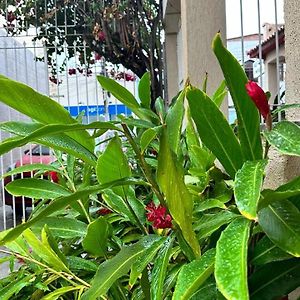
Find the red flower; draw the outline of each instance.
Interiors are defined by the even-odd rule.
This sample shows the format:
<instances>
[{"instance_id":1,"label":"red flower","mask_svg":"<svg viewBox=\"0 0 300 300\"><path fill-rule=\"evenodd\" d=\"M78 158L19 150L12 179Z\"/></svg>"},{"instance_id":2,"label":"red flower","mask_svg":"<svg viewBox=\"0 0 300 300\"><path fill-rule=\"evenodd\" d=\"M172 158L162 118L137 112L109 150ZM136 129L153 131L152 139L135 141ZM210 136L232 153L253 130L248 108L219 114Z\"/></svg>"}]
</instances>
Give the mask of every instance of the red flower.
<instances>
[{"instance_id":1,"label":"red flower","mask_svg":"<svg viewBox=\"0 0 300 300\"><path fill-rule=\"evenodd\" d=\"M95 54L95 60L101 60L102 56L100 54L96 53Z\"/></svg>"},{"instance_id":2,"label":"red flower","mask_svg":"<svg viewBox=\"0 0 300 300\"><path fill-rule=\"evenodd\" d=\"M157 229L172 228L172 217L168 214L166 214L166 208L161 205L160 204L157 208L153 202L151 202L146 206L146 210L149 211L146 213L147 219L149 222L153 222L153 227Z\"/></svg>"},{"instance_id":3,"label":"red flower","mask_svg":"<svg viewBox=\"0 0 300 300\"><path fill-rule=\"evenodd\" d=\"M103 31L99 31L98 34L98 40L103 41L105 40L105 33Z\"/></svg>"},{"instance_id":4,"label":"red flower","mask_svg":"<svg viewBox=\"0 0 300 300\"><path fill-rule=\"evenodd\" d=\"M49 172L51 180L56 183L58 183L59 179L57 172L53 171L51 171Z\"/></svg>"},{"instance_id":5,"label":"red flower","mask_svg":"<svg viewBox=\"0 0 300 300\"><path fill-rule=\"evenodd\" d=\"M16 18L15 14L11 11L9 13L8 11L7 17L7 21L10 23L12 23Z\"/></svg>"},{"instance_id":6,"label":"red flower","mask_svg":"<svg viewBox=\"0 0 300 300\"><path fill-rule=\"evenodd\" d=\"M248 94L255 104L261 114L266 121L269 116L270 116L270 108L268 102L267 96L266 95L262 89L257 83L252 81L248 81L246 84L246 89Z\"/></svg>"},{"instance_id":7,"label":"red flower","mask_svg":"<svg viewBox=\"0 0 300 300\"><path fill-rule=\"evenodd\" d=\"M102 208L98 210L97 213L98 214L102 216L112 213L112 211L110 209L106 208Z\"/></svg>"},{"instance_id":8,"label":"red flower","mask_svg":"<svg viewBox=\"0 0 300 300\"><path fill-rule=\"evenodd\" d=\"M73 75L76 74L76 69L74 68L70 68L68 71L69 75Z\"/></svg>"}]
</instances>

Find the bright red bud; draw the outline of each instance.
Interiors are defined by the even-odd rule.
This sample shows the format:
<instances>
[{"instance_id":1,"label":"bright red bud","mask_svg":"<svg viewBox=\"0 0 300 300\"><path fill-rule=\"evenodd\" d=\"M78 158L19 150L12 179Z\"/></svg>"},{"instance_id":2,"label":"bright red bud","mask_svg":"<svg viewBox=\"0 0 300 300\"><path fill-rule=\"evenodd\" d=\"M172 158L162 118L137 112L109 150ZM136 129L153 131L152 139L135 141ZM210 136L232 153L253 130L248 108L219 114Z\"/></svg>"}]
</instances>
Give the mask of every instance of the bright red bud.
<instances>
[{"instance_id":1,"label":"bright red bud","mask_svg":"<svg viewBox=\"0 0 300 300\"><path fill-rule=\"evenodd\" d=\"M113 213L112 212L110 209L106 208L100 208L96 213L102 216L109 214Z\"/></svg>"},{"instance_id":2,"label":"bright red bud","mask_svg":"<svg viewBox=\"0 0 300 300\"><path fill-rule=\"evenodd\" d=\"M251 81L248 81L245 86L248 94L255 104L263 118L266 120L267 118L270 114L270 108L269 106L267 97L265 93L261 87L255 82Z\"/></svg>"},{"instance_id":3,"label":"bright red bud","mask_svg":"<svg viewBox=\"0 0 300 300\"><path fill-rule=\"evenodd\" d=\"M52 181L56 183L58 183L59 179L57 172L54 171L50 171L49 173Z\"/></svg>"}]
</instances>

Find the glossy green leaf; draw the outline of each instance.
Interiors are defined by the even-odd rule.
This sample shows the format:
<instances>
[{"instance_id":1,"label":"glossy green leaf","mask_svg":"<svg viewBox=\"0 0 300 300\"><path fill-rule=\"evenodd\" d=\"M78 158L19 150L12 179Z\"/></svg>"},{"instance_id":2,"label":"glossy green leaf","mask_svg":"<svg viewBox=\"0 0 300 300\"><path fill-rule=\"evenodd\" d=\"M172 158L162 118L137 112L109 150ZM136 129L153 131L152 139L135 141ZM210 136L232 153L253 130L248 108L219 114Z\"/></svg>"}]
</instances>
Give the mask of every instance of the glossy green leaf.
<instances>
[{"instance_id":1,"label":"glossy green leaf","mask_svg":"<svg viewBox=\"0 0 300 300\"><path fill-rule=\"evenodd\" d=\"M217 290L215 282L212 280L207 279L205 283L196 291L190 299L191 300L200 300L198 299L205 300L219 300L218 293L217 295Z\"/></svg>"},{"instance_id":2,"label":"glossy green leaf","mask_svg":"<svg viewBox=\"0 0 300 300\"><path fill-rule=\"evenodd\" d=\"M247 258L248 244L250 225L250 221L243 218L238 218L231 223L222 233L220 238L217 243L216 250L215 271L215 275L217 286L221 293L229 300L248 300L249 298L247 278Z\"/></svg>"},{"instance_id":3,"label":"glossy green leaf","mask_svg":"<svg viewBox=\"0 0 300 300\"><path fill-rule=\"evenodd\" d=\"M9 124L7 123L2 124L1 127L9 132L21 136L4 140L0 145L0 155L7 152L14 148L22 146L32 141L51 147L51 148L67 152L92 164L96 164L95 163L96 158L92 151L89 150L79 143L72 138L62 133L58 134L53 134L47 135L47 127L52 125L45 125L40 124L36 123L29 123L9 122ZM79 126L78 123L74 125ZM59 125L53 125L54 126L61 126ZM44 132L44 128L46 129Z\"/></svg>"},{"instance_id":4,"label":"glossy green leaf","mask_svg":"<svg viewBox=\"0 0 300 300\"><path fill-rule=\"evenodd\" d=\"M41 164L38 163L34 164L24 165L16 168L4 174L3 175L0 179L5 177L14 175L19 174L24 172L39 171L54 171L60 173L61 171L61 170L51 165Z\"/></svg>"},{"instance_id":5,"label":"glossy green leaf","mask_svg":"<svg viewBox=\"0 0 300 300\"><path fill-rule=\"evenodd\" d=\"M115 136L109 143L107 147L101 156L99 156L97 163L96 172L99 183L102 184L115 180L130 176L131 173L129 165L126 157L122 149L121 139ZM125 198L128 191L128 187L117 187L113 189L115 193L123 198Z\"/></svg>"},{"instance_id":6,"label":"glossy green leaf","mask_svg":"<svg viewBox=\"0 0 300 300\"><path fill-rule=\"evenodd\" d=\"M218 88L215 92L213 96L212 97L213 102L220 108L222 103L225 98L225 97L227 94L227 89L226 82L227 81L223 80Z\"/></svg>"},{"instance_id":7,"label":"glossy green leaf","mask_svg":"<svg viewBox=\"0 0 300 300\"><path fill-rule=\"evenodd\" d=\"M119 253L112 258L106 261L100 265L95 276L94 277L91 282L91 288L86 292L82 295L82 300L88 300L95 299L106 293L116 280L127 273L131 267L133 263L137 261L142 254L155 242L159 239L159 236L150 235L143 238L138 242L134 244L129 246L123 247Z\"/></svg>"},{"instance_id":8,"label":"glossy green leaf","mask_svg":"<svg viewBox=\"0 0 300 300\"><path fill-rule=\"evenodd\" d=\"M136 110L134 109L139 108L139 105L134 96L124 87L119 84L114 80L104 76L98 75L97 78L100 84L104 89L108 91L131 110Z\"/></svg>"},{"instance_id":9,"label":"glossy green leaf","mask_svg":"<svg viewBox=\"0 0 300 300\"><path fill-rule=\"evenodd\" d=\"M49 245L45 240L41 241L36 237L30 229L28 229L23 232L23 235L26 241L30 247L31 247L33 252L41 259L56 270L59 271L68 271L68 269L66 266L53 250L51 249Z\"/></svg>"},{"instance_id":10,"label":"glossy green leaf","mask_svg":"<svg viewBox=\"0 0 300 300\"><path fill-rule=\"evenodd\" d=\"M202 201L197 205L197 206L195 211L198 212L203 211L214 208L219 208L226 209L226 207L223 202L222 202L217 199L207 199Z\"/></svg>"},{"instance_id":11,"label":"glossy green leaf","mask_svg":"<svg viewBox=\"0 0 300 300\"><path fill-rule=\"evenodd\" d=\"M193 145L189 147L189 153L191 162L193 167L203 172L205 172L212 167L215 157L211 152L203 147L197 146L198 145Z\"/></svg>"},{"instance_id":12,"label":"glossy green leaf","mask_svg":"<svg viewBox=\"0 0 300 300\"><path fill-rule=\"evenodd\" d=\"M28 245L22 236L17 237L14 241L7 243L6 243L5 247L16 253L18 253L24 256L27 256L29 253ZM4 231L1 231L0 234L0 240L4 238L8 233L12 229L8 229Z\"/></svg>"},{"instance_id":13,"label":"glossy green leaf","mask_svg":"<svg viewBox=\"0 0 300 300\"><path fill-rule=\"evenodd\" d=\"M40 199L54 199L61 196L66 196L71 194L71 192L65 188L60 185L47 180L40 179L34 178L24 178L22 179L15 180L6 185L6 190L11 194L15 196L24 196L29 198Z\"/></svg>"},{"instance_id":14,"label":"glossy green leaf","mask_svg":"<svg viewBox=\"0 0 300 300\"><path fill-rule=\"evenodd\" d=\"M41 230L46 223L49 228L53 236L62 238L66 239L80 237L84 237L86 234L87 229L87 225L83 222L73 218L63 217L46 217L39 221L34 224L32 228L34 230Z\"/></svg>"},{"instance_id":15,"label":"glossy green leaf","mask_svg":"<svg viewBox=\"0 0 300 300\"><path fill-rule=\"evenodd\" d=\"M218 159L224 167L228 174L233 177L237 171L242 166L243 160L240 144L237 139L227 121L222 113L211 99L201 91L194 88L190 88L187 93L187 97L193 119L197 127L199 135L202 141L212 152Z\"/></svg>"},{"instance_id":16,"label":"glossy green leaf","mask_svg":"<svg viewBox=\"0 0 300 300\"><path fill-rule=\"evenodd\" d=\"M222 70L229 90L233 100L238 120L238 133L242 151L244 159L249 161L262 159L262 147L260 133L260 120L258 111L254 104L246 92L245 85L248 80L244 70L237 60L226 48L223 44L219 32L213 40L213 50L218 60Z\"/></svg>"},{"instance_id":17,"label":"glossy green leaf","mask_svg":"<svg viewBox=\"0 0 300 300\"><path fill-rule=\"evenodd\" d=\"M41 300L54 300L58 299L65 294L69 292L79 290L84 288L86 286L80 285L76 285L78 286L68 286L59 288L52 292L47 294L43 297L42 296Z\"/></svg>"},{"instance_id":18,"label":"glossy green leaf","mask_svg":"<svg viewBox=\"0 0 300 300\"><path fill-rule=\"evenodd\" d=\"M258 221L260 225L272 242L283 250L292 255L296 257L300 257L300 213L297 207L293 205L290 201L286 200L280 200L282 201L277 201L265 208L259 211L258 216Z\"/></svg>"},{"instance_id":19,"label":"glossy green leaf","mask_svg":"<svg viewBox=\"0 0 300 300\"><path fill-rule=\"evenodd\" d=\"M256 265L261 265L269 263L275 261L279 261L288 259L293 257L275 245L269 238L265 236L256 244L252 254L251 257L251 264Z\"/></svg>"},{"instance_id":20,"label":"glossy green leaf","mask_svg":"<svg viewBox=\"0 0 300 300\"><path fill-rule=\"evenodd\" d=\"M142 153L145 151L150 144L156 137L158 133L154 128L149 128L143 133L140 140L140 144Z\"/></svg>"},{"instance_id":21,"label":"glossy green leaf","mask_svg":"<svg viewBox=\"0 0 300 300\"><path fill-rule=\"evenodd\" d=\"M281 105L274 110L272 111L272 115L275 116L280 112L283 111L287 111L285 110L291 109L300 108L300 104L298 103L292 103L294 104L289 104Z\"/></svg>"},{"instance_id":22,"label":"glossy green leaf","mask_svg":"<svg viewBox=\"0 0 300 300\"><path fill-rule=\"evenodd\" d=\"M186 107L186 141L188 149L189 149L193 146L201 146L200 139L191 116L190 108L188 107Z\"/></svg>"},{"instance_id":23,"label":"glossy green leaf","mask_svg":"<svg viewBox=\"0 0 300 300\"><path fill-rule=\"evenodd\" d=\"M0 101L22 113L39 122L45 124L73 124L78 122L73 118L72 118L67 110L55 101L35 91L31 88L21 83L12 80L0 75ZM83 131L81 132L76 132L68 133L69 136L90 151L93 151L94 147L94 141L90 138L88 132Z\"/></svg>"},{"instance_id":24,"label":"glossy green leaf","mask_svg":"<svg viewBox=\"0 0 300 300\"><path fill-rule=\"evenodd\" d=\"M167 274L167 270L174 240L170 235L167 240L165 240L164 244L157 254L157 257L154 263L154 265L153 269L151 273L151 300L163 300L163 290L165 279Z\"/></svg>"},{"instance_id":25,"label":"glossy green leaf","mask_svg":"<svg viewBox=\"0 0 300 300\"><path fill-rule=\"evenodd\" d=\"M151 89L150 72L146 72L141 78L138 85L138 92L139 98L143 107L146 108L150 108L151 102Z\"/></svg>"},{"instance_id":26,"label":"glossy green leaf","mask_svg":"<svg viewBox=\"0 0 300 300\"><path fill-rule=\"evenodd\" d=\"M84 271L91 272L95 273L96 272L98 268L98 264L90 260L85 259L80 257L74 256L69 256L67 257L66 257L68 264L69 269L72 271Z\"/></svg>"},{"instance_id":27,"label":"glossy green leaf","mask_svg":"<svg viewBox=\"0 0 300 300\"><path fill-rule=\"evenodd\" d=\"M220 228L222 226L229 223L236 218L240 216L229 211L221 211L221 212L214 214L209 214L205 215L202 217L196 222L194 227L195 231L198 231L197 236L200 240L200 238L205 238L209 236L214 232Z\"/></svg>"},{"instance_id":28,"label":"glossy green leaf","mask_svg":"<svg viewBox=\"0 0 300 300\"><path fill-rule=\"evenodd\" d=\"M121 120L120 124L124 123L125 124L129 126L134 126L138 128L144 128L146 129L151 128L154 126L152 122L143 119L139 119L131 117L126 116L126 117L122 115L118 115L118 120L119 118ZM151 112L150 114L152 117L153 112ZM156 114L155 116L157 117Z\"/></svg>"},{"instance_id":29,"label":"glossy green leaf","mask_svg":"<svg viewBox=\"0 0 300 300\"><path fill-rule=\"evenodd\" d=\"M52 249L65 266L67 266L67 262L66 258L64 254L61 250L58 243L55 239L51 232L51 231L47 225L48 224L45 224L42 230L41 235L41 239L43 244Z\"/></svg>"},{"instance_id":30,"label":"glossy green leaf","mask_svg":"<svg viewBox=\"0 0 300 300\"><path fill-rule=\"evenodd\" d=\"M300 286L300 259L291 259L286 261L270 263L258 269L253 273L249 279L249 285L251 300L264 300L277 299L288 294Z\"/></svg>"},{"instance_id":31,"label":"glossy green leaf","mask_svg":"<svg viewBox=\"0 0 300 300\"><path fill-rule=\"evenodd\" d=\"M279 152L290 155L295 155L300 156L300 127L294 123L287 121L282 121L275 125L272 131L264 131L264 135L270 144L276 148Z\"/></svg>"},{"instance_id":32,"label":"glossy green leaf","mask_svg":"<svg viewBox=\"0 0 300 300\"><path fill-rule=\"evenodd\" d=\"M226 203L230 201L232 199L233 195L233 189L222 179L217 179L218 175L215 177L212 174L212 172L210 172L210 176L215 178L215 179L215 182L213 190L210 193L210 198L218 199L220 201L224 203ZM232 180L232 184L233 186L233 182Z\"/></svg>"},{"instance_id":33,"label":"glossy green leaf","mask_svg":"<svg viewBox=\"0 0 300 300\"><path fill-rule=\"evenodd\" d=\"M8 300L12 299L13 295L17 293L23 289L21 288L23 288L32 284L32 280L34 279L36 275L34 274L30 275L28 275L22 278L18 278L7 285L3 287L0 288L0 290L1 300Z\"/></svg>"},{"instance_id":34,"label":"glossy green leaf","mask_svg":"<svg viewBox=\"0 0 300 300\"><path fill-rule=\"evenodd\" d=\"M144 252L137 260L133 265L132 265L130 274L129 285L132 286L136 283L136 281L143 271L147 266L153 259L155 256L157 252L162 246L165 240L166 239L161 238L156 241L147 249Z\"/></svg>"},{"instance_id":35,"label":"glossy green leaf","mask_svg":"<svg viewBox=\"0 0 300 300\"><path fill-rule=\"evenodd\" d=\"M46 207L25 223L21 224L9 231L8 231L6 235L0 239L0 245L4 245L5 243L13 241L16 238L25 230L37 222L57 211L62 209L71 204L77 200L81 199L90 195L90 194L97 193L106 189L112 188L116 186L125 185L144 184L143 182L132 179L121 179L101 185L92 186L81 190L74 193L68 196L60 197L56 199L46 206Z\"/></svg>"},{"instance_id":36,"label":"glossy green leaf","mask_svg":"<svg viewBox=\"0 0 300 300\"><path fill-rule=\"evenodd\" d=\"M82 242L82 247L83 245L84 250L96 257L102 257L106 255L107 250L108 238L110 234L110 230L108 222L102 217L100 217L88 225L87 229L87 233Z\"/></svg>"},{"instance_id":37,"label":"glossy green leaf","mask_svg":"<svg viewBox=\"0 0 300 300\"><path fill-rule=\"evenodd\" d=\"M168 208L175 222L177 223L181 230L184 238L191 248L197 257L200 253L200 248L194 232L192 228L192 221L193 201L191 196L184 183L184 175L182 167L174 159L168 142L166 130L164 128L160 142L160 149L158 157L157 180L161 190L164 194Z\"/></svg>"},{"instance_id":38,"label":"glossy green leaf","mask_svg":"<svg viewBox=\"0 0 300 300\"><path fill-rule=\"evenodd\" d=\"M236 173L234 185L234 189L235 201L238 208L242 215L251 220L257 220L257 210L258 202L260 198L260 192L262 187L264 170L268 161L262 160L260 161L249 161L245 162L242 168Z\"/></svg>"},{"instance_id":39,"label":"glossy green leaf","mask_svg":"<svg viewBox=\"0 0 300 300\"><path fill-rule=\"evenodd\" d=\"M180 140L182 123L184 112L184 108L185 90L183 90L179 95L176 101L172 107L169 110L166 117L167 132L170 149L176 154L178 154L178 150L180 145Z\"/></svg>"},{"instance_id":40,"label":"glossy green leaf","mask_svg":"<svg viewBox=\"0 0 300 300\"><path fill-rule=\"evenodd\" d=\"M136 223L136 221L132 212L125 203L123 199L112 191L108 190L106 190L102 195L102 196L104 200L108 205L110 207L115 211L128 218L132 223Z\"/></svg>"},{"instance_id":41,"label":"glossy green leaf","mask_svg":"<svg viewBox=\"0 0 300 300\"><path fill-rule=\"evenodd\" d=\"M295 178L289 182L277 188L275 191L271 190L265 190L262 192L262 196L263 196L260 202L259 203L259 209L261 209L276 201L291 198L292 203L300 194L300 176Z\"/></svg>"},{"instance_id":42,"label":"glossy green leaf","mask_svg":"<svg viewBox=\"0 0 300 300\"><path fill-rule=\"evenodd\" d=\"M156 113L159 117L161 124L164 124L164 122L166 114L165 102L164 101L161 97L158 97L155 101L155 107Z\"/></svg>"},{"instance_id":43,"label":"glossy green leaf","mask_svg":"<svg viewBox=\"0 0 300 300\"><path fill-rule=\"evenodd\" d=\"M186 300L190 298L206 280L213 272L214 268L216 250L212 249L203 254L201 257L182 267L178 277L176 285L172 299L175 300Z\"/></svg>"}]
</instances>

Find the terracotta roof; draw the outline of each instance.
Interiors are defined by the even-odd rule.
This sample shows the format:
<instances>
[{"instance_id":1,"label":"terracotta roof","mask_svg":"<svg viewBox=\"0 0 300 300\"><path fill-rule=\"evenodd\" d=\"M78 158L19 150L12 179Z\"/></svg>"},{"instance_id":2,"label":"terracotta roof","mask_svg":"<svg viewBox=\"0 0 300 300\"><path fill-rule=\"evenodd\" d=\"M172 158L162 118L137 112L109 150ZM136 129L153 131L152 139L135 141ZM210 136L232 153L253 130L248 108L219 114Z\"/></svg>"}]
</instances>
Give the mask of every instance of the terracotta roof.
<instances>
[{"instance_id":1,"label":"terracotta roof","mask_svg":"<svg viewBox=\"0 0 300 300\"><path fill-rule=\"evenodd\" d=\"M262 53L262 58L265 59L268 53L269 53L275 49L276 49L276 32L275 32L265 40L263 41L261 45ZM282 45L284 45L285 41L285 35L284 26L281 26L278 30L278 38L279 46ZM247 53L250 57L251 58L259 58L259 45L256 46L256 47L248 51Z\"/></svg>"}]
</instances>

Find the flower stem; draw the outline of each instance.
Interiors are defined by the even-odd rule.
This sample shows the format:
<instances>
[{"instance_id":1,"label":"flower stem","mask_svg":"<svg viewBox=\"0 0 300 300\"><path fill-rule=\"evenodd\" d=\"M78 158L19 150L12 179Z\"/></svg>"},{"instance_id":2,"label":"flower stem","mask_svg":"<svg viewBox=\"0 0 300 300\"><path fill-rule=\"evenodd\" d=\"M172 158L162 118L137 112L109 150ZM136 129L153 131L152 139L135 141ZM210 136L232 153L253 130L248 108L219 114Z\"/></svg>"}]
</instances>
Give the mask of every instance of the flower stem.
<instances>
[{"instance_id":1,"label":"flower stem","mask_svg":"<svg viewBox=\"0 0 300 300\"><path fill-rule=\"evenodd\" d=\"M126 124L122 124L125 136L126 136L136 155L136 156L140 163L141 168L147 180L150 184L153 191L159 200L162 205L166 206L166 204L163 196L159 189L159 188L156 182L153 177L149 166L145 160L145 159L139 148L135 142Z\"/></svg>"}]
</instances>

